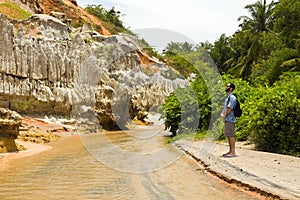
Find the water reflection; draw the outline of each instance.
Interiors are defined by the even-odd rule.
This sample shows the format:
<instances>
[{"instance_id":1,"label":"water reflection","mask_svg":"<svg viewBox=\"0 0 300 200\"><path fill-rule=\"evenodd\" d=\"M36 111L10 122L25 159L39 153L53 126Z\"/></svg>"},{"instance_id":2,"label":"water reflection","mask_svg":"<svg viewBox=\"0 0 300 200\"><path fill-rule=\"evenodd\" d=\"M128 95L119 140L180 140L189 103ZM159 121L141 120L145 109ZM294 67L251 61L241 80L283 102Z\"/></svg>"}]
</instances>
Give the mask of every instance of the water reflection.
<instances>
[{"instance_id":1,"label":"water reflection","mask_svg":"<svg viewBox=\"0 0 300 200\"><path fill-rule=\"evenodd\" d=\"M158 170L170 164L176 160L182 155L179 151L175 150L173 146L164 144L162 139L164 134L163 130L157 132L158 128L153 127L144 127L144 130L136 129L126 131L122 131L114 133L100 133L87 136L81 138L85 146L94 157L101 162L106 165L120 171L136 173L143 173ZM153 132L158 134L153 137Z\"/></svg>"}]
</instances>

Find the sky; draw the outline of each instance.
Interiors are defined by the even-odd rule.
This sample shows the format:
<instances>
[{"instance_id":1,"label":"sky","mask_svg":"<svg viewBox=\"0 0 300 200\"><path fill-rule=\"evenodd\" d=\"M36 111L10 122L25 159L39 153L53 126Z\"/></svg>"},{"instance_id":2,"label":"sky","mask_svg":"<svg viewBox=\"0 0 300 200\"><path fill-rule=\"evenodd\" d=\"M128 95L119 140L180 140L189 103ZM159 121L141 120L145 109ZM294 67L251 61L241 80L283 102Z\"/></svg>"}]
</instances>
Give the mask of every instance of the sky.
<instances>
[{"instance_id":1,"label":"sky","mask_svg":"<svg viewBox=\"0 0 300 200\"><path fill-rule=\"evenodd\" d=\"M179 42L185 41L196 44L207 41L211 43L215 41L224 33L228 36L232 35L238 30L240 22L238 21L238 17L245 15L249 16L248 12L244 7L247 5L257 2L257 0L175 0L153 0L149 1L141 0L77 0L78 5L84 8L88 5L101 5L107 10L113 7L124 15L119 19L121 19L125 27L130 29L148 42L157 43L151 45L158 46L162 46L170 41Z\"/></svg>"}]
</instances>

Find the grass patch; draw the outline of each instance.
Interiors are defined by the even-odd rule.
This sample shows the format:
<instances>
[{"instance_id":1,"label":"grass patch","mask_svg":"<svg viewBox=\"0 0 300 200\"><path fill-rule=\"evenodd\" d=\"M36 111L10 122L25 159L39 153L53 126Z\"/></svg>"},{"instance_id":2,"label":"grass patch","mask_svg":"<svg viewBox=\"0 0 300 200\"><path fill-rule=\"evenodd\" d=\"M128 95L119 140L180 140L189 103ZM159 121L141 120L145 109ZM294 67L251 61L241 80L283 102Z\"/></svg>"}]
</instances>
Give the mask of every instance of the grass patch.
<instances>
[{"instance_id":1,"label":"grass patch","mask_svg":"<svg viewBox=\"0 0 300 200\"><path fill-rule=\"evenodd\" d=\"M126 32L127 30L121 27L119 27L115 25L110 22L104 21L101 19L100 19L103 26L110 31L111 34L115 34L122 33ZM95 30L100 32L100 30L101 32L100 27L95 26L94 28Z\"/></svg>"},{"instance_id":2,"label":"grass patch","mask_svg":"<svg viewBox=\"0 0 300 200\"><path fill-rule=\"evenodd\" d=\"M5 14L8 18L20 20L28 19L32 14L23 9L16 4L7 2L3 3L0 3L0 13L1 13Z\"/></svg>"}]
</instances>

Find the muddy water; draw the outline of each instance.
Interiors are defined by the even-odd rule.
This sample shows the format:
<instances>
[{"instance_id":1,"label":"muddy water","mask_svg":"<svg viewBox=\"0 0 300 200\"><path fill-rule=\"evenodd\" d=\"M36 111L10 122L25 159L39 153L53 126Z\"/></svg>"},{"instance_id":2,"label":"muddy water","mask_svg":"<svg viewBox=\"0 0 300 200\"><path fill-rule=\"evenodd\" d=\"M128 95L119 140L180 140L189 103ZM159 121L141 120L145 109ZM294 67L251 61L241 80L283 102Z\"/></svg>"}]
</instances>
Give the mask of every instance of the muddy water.
<instances>
[{"instance_id":1,"label":"muddy water","mask_svg":"<svg viewBox=\"0 0 300 200\"><path fill-rule=\"evenodd\" d=\"M9 199L26 200L41 199L45 200L50 199L60 199L69 200L81 199L86 200L93 199L126 200L139 199L148 200L175 199L212 199L216 200L233 199L255 199L255 196L251 196L229 186L207 174L205 174L195 162L183 155L171 146L165 148L164 139L161 135L157 134L157 130L148 128L144 129L139 128L134 130L123 132L78 135L65 137L58 142L54 144L52 149L29 157L10 161L5 167L0 167L0 199L5 200ZM133 152L150 157L150 161L140 160L139 156L131 158L129 154L124 155L124 152ZM163 153L157 154L152 149L163 149ZM168 160L167 155L175 159ZM152 154L155 154L156 159L153 159Z\"/></svg>"}]
</instances>

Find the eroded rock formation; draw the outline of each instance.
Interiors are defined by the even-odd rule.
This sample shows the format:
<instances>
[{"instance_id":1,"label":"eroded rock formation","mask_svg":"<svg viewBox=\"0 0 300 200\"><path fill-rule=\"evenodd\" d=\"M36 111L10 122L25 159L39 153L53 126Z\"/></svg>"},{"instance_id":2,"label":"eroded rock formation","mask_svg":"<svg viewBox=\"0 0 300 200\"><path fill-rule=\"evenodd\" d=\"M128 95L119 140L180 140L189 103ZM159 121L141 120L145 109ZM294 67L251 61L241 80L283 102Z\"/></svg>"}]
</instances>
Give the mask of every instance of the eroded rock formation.
<instances>
[{"instance_id":1,"label":"eroded rock formation","mask_svg":"<svg viewBox=\"0 0 300 200\"><path fill-rule=\"evenodd\" d=\"M143 120L151 110L156 110L166 96L176 88L187 84L186 80L178 79L172 80L165 76L170 69L165 64L156 62L148 65L141 65L140 53L142 50L139 46L136 38L128 35L122 35L104 36L94 31L92 27L86 26L70 31L71 27L54 17L59 13L52 16L37 14L25 21L12 21L8 19L4 15L0 15L0 106L12 109L20 113L39 116L48 115L54 115L85 118L91 120L96 120L103 128L111 130L123 128L128 120L136 118Z\"/></svg>"},{"instance_id":2,"label":"eroded rock formation","mask_svg":"<svg viewBox=\"0 0 300 200\"><path fill-rule=\"evenodd\" d=\"M17 112L9 110L10 109L1 108L0 106L0 153L12 152L17 151L17 147L14 141L17 137L19 134L19 128L22 122L22 117Z\"/></svg>"}]
</instances>

